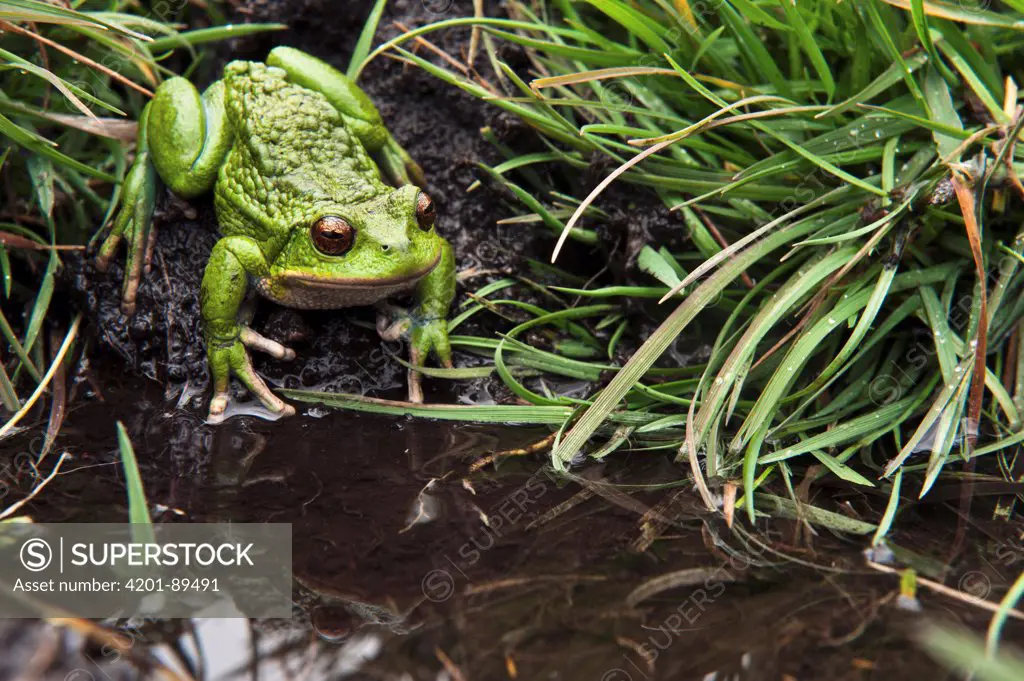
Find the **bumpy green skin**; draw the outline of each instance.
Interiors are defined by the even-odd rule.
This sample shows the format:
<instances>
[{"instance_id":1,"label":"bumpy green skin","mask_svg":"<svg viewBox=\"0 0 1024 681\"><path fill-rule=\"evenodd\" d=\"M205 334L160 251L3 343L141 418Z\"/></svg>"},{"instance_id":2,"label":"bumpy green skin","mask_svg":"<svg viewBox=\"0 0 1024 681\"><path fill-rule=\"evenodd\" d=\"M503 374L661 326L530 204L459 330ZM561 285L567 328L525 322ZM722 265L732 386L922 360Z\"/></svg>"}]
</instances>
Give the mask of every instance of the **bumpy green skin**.
<instances>
[{"instance_id":1,"label":"bumpy green skin","mask_svg":"<svg viewBox=\"0 0 1024 681\"><path fill-rule=\"evenodd\" d=\"M190 198L213 191L222 238L216 243L202 279L201 306L215 395L210 406L210 421L220 420L228 401L229 376L237 376L274 412L286 414L295 411L275 396L251 368L247 345L286 360L295 356L291 350L259 335L239 321L239 309L253 280L259 293L284 305L299 308L334 308L378 303L395 294L411 290L418 304L401 326L411 331L411 364L421 366L432 350L445 365L451 365L446 316L454 295L455 265L450 245L432 229L421 229L416 219L417 184L423 183L421 170L393 139L367 96L341 73L319 60L292 48L276 48L265 63L235 61L225 67L224 76L201 95L186 79L174 78L162 83L140 121L139 154L125 184L123 206L97 260L107 266L122 238L128 241L129 258L122 306L130 315L143 262L147 271L152 242L153 171L177 194ZM355 243L343 256L325 255L312 244L311 225L324 216L339 216L356 229ZM418 374L410 372L410 399L421 399ZM384 184L378 165L397 188Z\"/></svg>"}]
</instances>

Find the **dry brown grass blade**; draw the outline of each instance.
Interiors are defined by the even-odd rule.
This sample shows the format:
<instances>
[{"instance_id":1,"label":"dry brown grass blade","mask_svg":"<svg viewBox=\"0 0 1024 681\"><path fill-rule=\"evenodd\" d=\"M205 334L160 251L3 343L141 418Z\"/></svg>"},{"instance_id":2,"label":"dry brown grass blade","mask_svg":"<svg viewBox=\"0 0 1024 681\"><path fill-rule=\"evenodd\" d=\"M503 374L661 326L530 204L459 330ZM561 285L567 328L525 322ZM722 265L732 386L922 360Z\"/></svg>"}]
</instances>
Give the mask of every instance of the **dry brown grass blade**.
<instances>
[{"instance_id":1,"label":"dry brown grass blade","mask_svg":"<svg viewBox=\"0 0 1024 681\"><path fill-rule=\"evenodd\" d=\"M440 647L435 647L435 655L438 660L443 666L451 679L454 681L467 681L465 676L461 670Z\"/></svg>"},{"instance_id":2,"label":"dry brown grass blade","mask_svg":"<svg viewBox=\"0 0 1024 681\"><path fill-rule=\"evenodd\" d=\"M66 459L70 458L70 455L65 452L59 458L50 474L37 485L33 489L29 494L0 512L0 521L12 516L36 496L48 484L55 478Z\"/></svg>"},{"instance_id":3,"label":"dry brown grass blade","mask_svg":"<svg viewBox=\"0 0 1024 681\"><path fill-rule=\"evenodd\" d=\"M469 76L470 69L464 64L460 62L435 44L417 35L413 40L415 44L423 47L436 55L465 76ZM393 25L405 33L411 32L411 28L399 21L394 21ZM397 59L401 61L406 60Z\"/></svg>"},{"instance_id":4,"label":"dry brown grass blade","mask_svg":"<svg viewBox=\"0 0 1024 681\"><path fill-rule=\"evenodd\" d=\"M986 282L980 232L976 216L976 205L974 192L955 171L951 179L965 223L965 227L977 272L979 291L978 301L979 307L979 319L974 348L975 357L972 381L968 402L968 439L969 447L973 447L976 436L973 432L979 422L984 388L985 364L987 341L988 319Z\"/></svg>"},{"instance_id":5,"label":"dry brown grass blade","mask_svg":"<svg viewBox=\"0 0 1024 681\"><path fill-rule=\"evenodd\" d=\"M612 78L618 78L642 75L667 75L679 77L675 70L658 67L628 66L626 67L613 67L597 69L558 76L547 76L535 79L530 83L530 87L535 90L543 88L559 86ZM693 74L694 79L707 84L737 92L741 97L746 96L749 88L737 83L716 77L699 74Z\"/></svg>"},{"instance_id":6,"label":"dry brown grass blade","mask_svg":"<svg viewBox=\"0 0 1024 681\"><path fill-rule=\"evenodd\" d=\"M0 429L0 439L8 434L17 424L32 408L49 385L57 371L58 366L70 349L77 335L82 317L80 313L75 318L65 338L56 355L55 359L35 390L19 411L12 416Z\"/></svg>"},{"instance_id":7,"label":"dry brown grass blade","mask_svg":"<svg viewBox=\"0 0 1024 681\"><path fill-rule=\"evenodd\" d=\"M1000 605L983 599L972 596L961 589L953 588L921 576L917 574L916 579L917 584L935 592L994 613L998 612ZM874 570L889 574L899 575L903 571L868 560L866 565ZM1012 608L1008 610L1008 616L1024 621L1024 612Z\"/></svg>"},{"instance_id":8,"label":"dry brown grass blade","mask_svg":"<svg viewBox=\"0 0 1024 681\"><path fill-rule=\"evenodd\" d=\"M482 27L475 24L471 30L470 42L468 48L467 63L471 68L474 66L476 55L478 51ZM484 15L484 7L483 0L473 0L474 17L480 20Z\"/></svg>"},{"instance_id":9,"label":"dry brown grass blade","mask_svg":"<svg viewBox=\"0 0 1024 681\"><path fill-rule=\"evenodd\" d=\"M45 113L46 118L61 124L87 133L112 139L127 143L134 142L137 136L137 123L133 121L107 117L88 117L69 114L63 114Z\"/></svg>"},{"instance_id":10,"label":"dry brown grass blade","mask_svg":"<svg viewBox=\"0 0 1024 681\"><path fill-rule=\"evenodd\" d=\"M36 463L40 463L45 459L53 445L62 426L66 414L67 400L67 367L66 358L59 361L52 383L52 395L51 410L42 448ZM51 335L53 347L56 347L57 338L55 330ZM57 358L52 358L55 363Z\"/></svg>"},{"instance_id":11,"label":"dry brown grass blade","mask_svg":"<svg viewBox=\"0 0 1024 681\"><path fill-rule=\"evenodd\" d=\"M615 169L581 202L561 233L552 254L550 262L554 263L568 238L573 228L586 209L614 180L646 158L662 150L678 140L670 139L651 146L636 155Z\"/></svg>"},{"instance_id":12,"label":"dry brown grass blade","mask_svg":"<svg viewBox=\"0 0 1024 681\"><path fill-rule=\"evenodd\" d=\"M551 87L569 85L600 80L630 77L642 75L666 75L679 77L674 70L660 67L628 66L624 67L612 67L550 77L538 78L530 82L531 89L536 90Z\"/></svg>"},{"instance_id":13,"label":"dry brown grass blade","mask_svg":"<svg viewBox=\"0 0 1024 681\"><path fill-rule=\"evenodd\" d=\"M684 444L694 481L706 509L714 513L717 509L716 502L707 484L697 456L697 449L694 435L695 431L694 422L697 399L692 399L688 408Z\"/></svg>"},{"instance_id":14,"label":"dry brown grass blade","mask_svg":"<svg viewBox=\"0 0 1024 681\"><path fill-rule=\"evenodd\" d=\"M557 432L552 434L525 447L498 451L486 456L482 457L471 464L468 470L471 473L475 472L499 459L511 456L524 456L542 451L551 447L554 442Z\"/></svg>"}]
</instances>

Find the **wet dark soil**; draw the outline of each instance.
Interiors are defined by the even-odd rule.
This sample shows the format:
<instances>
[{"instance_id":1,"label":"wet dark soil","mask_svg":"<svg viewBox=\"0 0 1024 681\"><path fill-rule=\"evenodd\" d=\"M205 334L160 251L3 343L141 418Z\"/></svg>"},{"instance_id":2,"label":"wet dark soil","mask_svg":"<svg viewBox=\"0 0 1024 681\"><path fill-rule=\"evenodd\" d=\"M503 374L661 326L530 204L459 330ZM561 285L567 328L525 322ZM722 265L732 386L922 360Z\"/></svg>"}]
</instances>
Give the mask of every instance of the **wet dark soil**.
<instances>
[{"instance_id":1,"label":"wet dark soil","mask_svg":"<svg viewBox=\"0 0 1024 681\"><path fill-rule=\"evenodd\" d=\"M138 315L126 322L115 310L121 272L99 277L83 264L74 285L90 313L90 369L80 375L55 451L72 455L62 472L26 509L37 521L122 521L128 513L113 424L124 421L135 446L155 521L287 522L293 524L296 612L288 621L206 621L197 623L207 677L297 678L638 681L642 679L842 680L951 678L913 645L913 636L924 619L959 622L981 631L988 614L963 602L922 590L919 613L900 606L898 577L869 569L861 553L869 541L782 521L747 527L748 541L703 510L669 453L632 453L558 477L546 471L543 455L511 456L473 472L472 463L499 450L524 447L549 435L548 429L475 426L304 409L294 418L272 424L243 416L216 428L204 424L206 390L197 309L199 278L215 238L212 208L201 201L186 207L165 196L154 274L141 289ZM499 160L478 129L488 124L509 147L531 149L537 142L522 125L402 64L380 59L362 77L394 134L424 167L441 214L440 231L454 242L460 266L521 273L526 258L546 258L551 237L522 226L494 224L512 212L495 191L464 192L475 178L474 162ZM404 393L404 371L375 337L372 310L296 316L261 300L256 325L281 338L301 331L300 360L287 366L260 358L258 369L281 384L397 397ZM148 675L144 653L179 638L184 623L152 622L124 629L138 654L114 660L107 650L40 623L0 623L0 678L135 678ZM343 68L371 3L321 0L235 0L236 19L287 22L291 31L235 43L221 56L260 59L277 43L299 46ZM581 277L594 274L594 260L616 263L604 276L614 283L633 281L628 259L639 239L669 238L672 219L652 198L609 194L600 260L587 250L570 251L569 260ZM998 600L1024 562L1024 549L1009 527L985 524L969 527L967 549L940 581ZM952 541L958 517L934 492L928 506L905 499L895 541L926 556L942 556ZM9 461L2 494L9 501L29 493L35 478L23 464L37 456L46 422L39 422L2 445ZM466 14L472 2L389 1L376 42L395 34L394 19L414 26L436 19L439 8ZM840 487L821 487L813 500L877 522L886 501ZM493 383L448 390L430 381L428 400L506 399ZM636 603L628 596L652 578L702 567L706 572ZM441 47L459 55L466 35L453 32L430 37ZM1021 642L1024 629L1011 621L1003 638ZM637 309L639 330L655 320ZM991 517L989 505L978 502L977 517ZM501 14L497 3L485 3L490 16ZM521 67L511 48L502 57ZM466 284L478 287L496 272Z\"/></svg>"}]
</instances>

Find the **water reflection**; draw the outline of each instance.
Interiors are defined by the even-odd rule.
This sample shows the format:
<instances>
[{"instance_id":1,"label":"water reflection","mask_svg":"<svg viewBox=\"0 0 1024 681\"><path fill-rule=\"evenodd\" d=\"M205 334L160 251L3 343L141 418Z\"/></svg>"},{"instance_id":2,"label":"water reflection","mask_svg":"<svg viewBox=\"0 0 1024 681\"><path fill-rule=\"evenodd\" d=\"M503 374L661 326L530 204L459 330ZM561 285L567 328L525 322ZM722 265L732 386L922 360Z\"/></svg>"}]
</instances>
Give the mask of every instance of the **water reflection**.
<instances>
[{"instance_id":1,"label":"water reflection","mask_svg":"<svg viewBox=\"0 0 1024 681\"><path fill-rule=\"evenodd\" d=\"M112 387L107 404L89 403L71 413L60 444L84 463L114 456L113 421L119 417L129 425L152 505L162 522L288 522L293 526L294 615L289 621L197 620L194 637L161 621L145 625L145 647L179 672L212 679L257 677L261 679L574 679L608 681L662 679L725 680L870 678L869 672L914 679L935 668L905 640L916 615L889 606L895 582L851 574L861 563L858 544L846 547L824 535L814 539L818 557L792 542L792 525L756 527L757 537L737 535L705 511L671 458L649 454L621 457L558 477L542 468L543 456L509 456L475 469L472 464L500 449L528 449L551 434L547 429L483 427L332 412L269 423L255 419L234 419L216 428L205 426L195 414L168 411L161 400L131 389L119 397ZM125 513L116 467L99 466L62 478L34 510L39 520L122 520ZM802 568L761 550L753 538L800 555L803 562L836 565L832 572ZM109 660L93 650L104 672L116 678ZM833 654L840 644L849 654Z\"/></svg>"}]
</instances>

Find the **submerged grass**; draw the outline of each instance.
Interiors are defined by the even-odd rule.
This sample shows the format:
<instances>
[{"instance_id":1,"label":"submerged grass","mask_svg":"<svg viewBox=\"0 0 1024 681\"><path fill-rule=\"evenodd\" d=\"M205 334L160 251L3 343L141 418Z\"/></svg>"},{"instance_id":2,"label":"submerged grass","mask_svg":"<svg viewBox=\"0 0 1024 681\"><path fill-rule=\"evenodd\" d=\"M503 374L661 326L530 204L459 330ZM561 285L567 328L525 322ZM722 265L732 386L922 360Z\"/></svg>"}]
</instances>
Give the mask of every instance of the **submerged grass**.
<instances>
[{"instance_id":1,"label":"submerged grass","mask_svg":"<svg viewBox=\"0 0 1024 681\"><path fill-rule=\"evenodd\" d=\"M521 118L539 134L546 151L519 156L493 141L509 160L483 172L527 210L516 224L542 226L559 236L549 263L531 263L541 281L504 280L476 293L457 319L516 306L534 318L500 339L453 337L457 348L491 357L507 387L543 421L553 406L571 407L552 452L558 469L582 455L606 456L615 449L676 449L710 507L718 503L713 491L731 480L742 482L742 503L752 520L758 509L758 487L779 479L791 493L795 466L812 464L855 485L876 486L899 474L903 491L923 496L949 466L991 455L994 473L1013 480L1024 405L1024 289L1019 136L1023 125L1014 57L1024 30L1024 8L893 0L846 3L727 0L713 4L655 0L512 0L508 18L451 18L404 33L373 50L351 74L386 52ZM561 250L597 246L603 190L614 182L649 188L678 216L679 239L644 246L634 263L652 282L642 287L603 279L588 282L558 268ZM516 73L485 40L494 76L486 79L468 64L437 65L404 48L438 30L470 27L523 48L530 68ZM630 325L630 310L650 297L676 306L622 366L609 361ZM697 319L714 338L705 362L682 367L662 359L669 348L689 338ZM511 364L604 385L588 397L568 395L542 378L520 378L504 370ZM541 290L551 307L533 309L493 294L519 286ZM517 338L524 327L545 330L547 350ZM580 185L594 164L610 168L596 188ZM895 495L876 537L881 542L899 504ZM575 197L553 188L550 178L577 190ZM999 513L1011 515L1015 499L1007 499ZM472 419L472 409L445 416Z\"/></svg>"}]
</instances>

